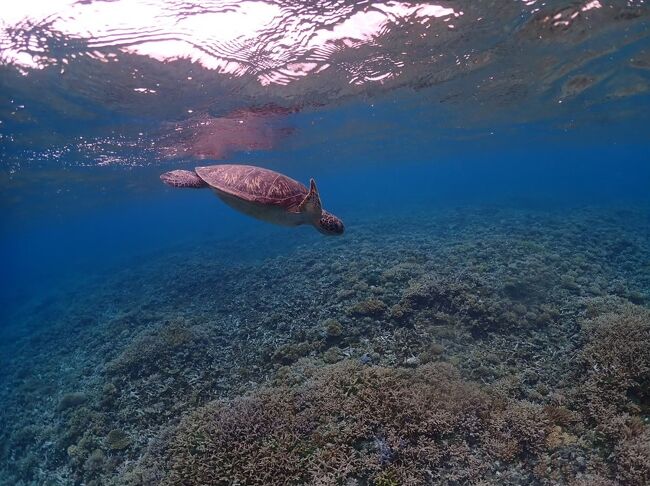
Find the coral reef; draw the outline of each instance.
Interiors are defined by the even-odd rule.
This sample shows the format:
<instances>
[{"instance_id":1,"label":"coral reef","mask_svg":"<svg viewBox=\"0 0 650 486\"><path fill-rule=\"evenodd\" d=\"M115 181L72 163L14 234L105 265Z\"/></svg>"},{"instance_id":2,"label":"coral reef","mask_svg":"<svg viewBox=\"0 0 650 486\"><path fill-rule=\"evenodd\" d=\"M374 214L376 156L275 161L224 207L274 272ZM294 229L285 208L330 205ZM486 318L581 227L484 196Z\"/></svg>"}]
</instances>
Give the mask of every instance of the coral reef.
<instances>
[{"instance_id":1,"label":"coral reef","mask_svg":"<svg viewBox=\"0 0 650 486\"><path fill-rule=\"evenodd\" d=\"M107 447L111 450L121 450L125 449L130 446L131 440L128 435L124 432L117 429L112 429L108 434L106 438L106 443Z\"/></svg>"},{"instance_id":2,"label":"coral reef","mask_svg":"<svg viewBox=\"0 0 650 486\"><path fill-rule=\"evenodd\" d=\"M375 298L371 298L356 304L349 309L349 314L356 316L375 316L373 317L381 316L387 310L387 306L384 302L379 299Z\"/></svg>"},{"instance_id":3,"label":"coral reef","mask_svg":"<svg viewBox=\"0 0 650 486\"><path fill-rule=\"evenodd\" d=\"M412 371L359 365L352 362L346 362L324 369L316 369L306 383L298 387L281 386L259 390L248 396L225 402L219 401L209 404L186 418L174 433L162 462L170 464L170 475L164 484L341 484L348 480L374 484L422 484L428 481L439 482L454 476L457 481L476 481L480 478L488 478L513 464L526 463L534 464L545 445L548 421L541 407L524 402L508 401L461 380L458 372L446 364L427 365Z\"/></svg>"},{"instance_id":4,"label":"coral reef","mask_svg":"<svg viewBox=\"0 0 650 486\"><path fill-rule=\"evenodd\" d=\"M63 411L72 408L76 407L84 403L88 399L84 393L77 392L75 393L68 393L63 396L57 408L58 411Z\"/></svg>"},{"instance_id":5,"label":"coral reef","mask_svg":"<svg viewBox=\"0 0 650 486\"><path fill-rule=\"evenodd\" d=\"M59 288L55 297L28 310L15 327L29 326L30 334L0 343L2 357L0 399L0 484L114 485L255 483L360 484L648 484L649 351L650 251L647 210L583 209L560 213L498 208L461 208L423 214L385 216L354 225L345 240L304 240L316 236L297 235L295 243L274 249L251 240L180 248L103 277Z\"/></svg>"},{"instance_id":6,"label":"coral reef","mask_svg":"<svg viewBox=\"0 0 650 486\"><path fill-rule=\"evenodd\" d=\"M609 312L585 321L583 325L587 341L581 353L580 360L584 370L585 378L580 390L585 406L585 412L602 426L611 418L610 414L617 416L623 411L648 414L650 402L650 309L629 304L622 306L614 312ZM622 432L615 425L610 432L616 434Z\"/></svg>"},{"instance_id":7,"label":"coral reef","mask_svg":"<svg viewBox=\"0 0 650 486\"><path fill-rule=\"evenodd\" d=\"M324 330L328 338L333 339L339 338L343 334L343 329L341 324L337 319L328 318L323 324Z\"/></svg>"}]
</instances>

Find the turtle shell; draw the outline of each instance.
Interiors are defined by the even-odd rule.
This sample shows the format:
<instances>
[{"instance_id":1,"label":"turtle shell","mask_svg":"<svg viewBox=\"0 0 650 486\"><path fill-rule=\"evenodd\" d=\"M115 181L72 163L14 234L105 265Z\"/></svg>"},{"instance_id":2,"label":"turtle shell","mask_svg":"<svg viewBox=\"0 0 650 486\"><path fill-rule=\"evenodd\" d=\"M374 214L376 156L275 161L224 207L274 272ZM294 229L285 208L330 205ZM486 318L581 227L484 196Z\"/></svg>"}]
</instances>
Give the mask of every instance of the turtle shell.
<instances>
[{"instance_id":1,"label":"turtle shell","mask_svg":"<svg viewBox=\"0 0 650 486\"><path fill-rule=\"evenodd\" d=\"M195 170L199 177L216 190L249 202L267 205L279 206L289 210L295 208L302 202L309 192L305 186L297 181L274 171L258 167L243 165L223 164L196 168Z\"/></svg>"}]
</instances>

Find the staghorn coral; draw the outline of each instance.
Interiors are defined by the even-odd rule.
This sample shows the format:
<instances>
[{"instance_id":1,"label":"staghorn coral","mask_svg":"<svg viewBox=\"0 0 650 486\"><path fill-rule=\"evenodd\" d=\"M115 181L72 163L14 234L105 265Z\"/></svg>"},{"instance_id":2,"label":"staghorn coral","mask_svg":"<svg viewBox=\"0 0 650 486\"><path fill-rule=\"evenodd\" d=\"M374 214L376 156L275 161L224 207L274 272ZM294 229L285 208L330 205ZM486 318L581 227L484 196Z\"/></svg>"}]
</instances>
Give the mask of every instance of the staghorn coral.
<instances>
[{"instance_id":1,"label":"staghorn coral","mask_svg":"<svg viewBox=\"0 0 650 486\"><path fill-rule=\"evenodd\" d=\"M262 389L244 398L212 402L183 420L175 431L157 464L169 464L169 476L164 484L334 484L353 479L381 484L418 484L431 479L447 482L451 472L460 481L476 482L485 474L492 472L495 456L506 462L532 461L545 447L545 420L542 408L524 402L506 401L462 380L454 368L445 364L426 365L414 370L366 367L350 362L344 362L316 372L306 383L297 387L280 386ZM510 450L506 455L494 450L494 445L506 441Z\"/></svg>"},{"instance_id":2,"label":"staghorn coral","mask_svg":"<svg viewBox=\"0 0 650 486\"><path fill-rule=\"evenodd\" d=\"M488 332L515 328L548 325L554 318L555 311L547 305L536 302L542 292L538 287L529 282L509 280L499 291L477 276L460 278L428 275L416 281L412 281L410 286L406 288L399 303L391 307L391 318L401 324L412 324L416 322L429 322L437 326L449 325L454 326L463 325L476 337L483 336Z\"/></svg>"},{"instance_id":3,"label":"staghorn coral","mask_svg":"<svg viewBox=\"0 0 650 486\"><path fill-rule=\"evenodd\" d=\"M615 312L606 313L585 322L583 326L587 341L580 355L580 362L586 375L585 381L578 389L578 402L586 416L598 425L600 431L611 437L619 437L625 429L623 425L627 420L627 413L639 413L641 404L647 404L650 400L650 309L629 304L623 306Z\"/></svg>"},{"instance_id":4,"label":"staghorn coral","mask_svg":"<svg viewBox=\"0 0 650 486\"><path fill-rule=\"evenodd\" d=\"M619 443L615 448L614 453L616 460L617 469L616 474L618 479L626 484L650 484L650 427L645 426L644 430L639 435L627 438Z\"/></svg>"},{"instance_id":5,"label":"staghorn coral","mask_svg":"<svg viewBox=\"0 0 650 486\"><path fill-rule=\"evenodd\" d=\"M194 330L188 323L181 320L172 320L159 329L152 330L137 337L124 349L120 355L108 363L106 367L108 373L112 375L127 375L133 378L149 375L162 370L164 365L180 358L185 358L184 354L193 348L205 344L205 338Z\"/></svg>"},{"instance_id":6,"label":"staghorn coral","mask_svg":"<svg viewBox=\"0 0 650 486\"><path fill-rule=\"evenodd\" d=\"M586 379L575 390L574 400L578 409L582 412L583 420L592 428L593 437L602 452L611 462L610 467L615 478L625 484L636 485L648 484L650 480L650 427L643 418L647 416L650 391L650 310L633 304L624 304L585 321L583 327L586 342L578 359Z\"/></svg>"},{"instance_id":7,"label":"staghorn coral","mask_svg":"<svg viewBox=\"0 0 650 486\"><path fill-rule=\"evenodd\" d=\"M378 317L382 315L386 312L387 308L386 303L379 299L375 298L371 298L356 304L350 308L349 307L348 313L353 316L362 317Z\"/></svg>"}]
</instances>

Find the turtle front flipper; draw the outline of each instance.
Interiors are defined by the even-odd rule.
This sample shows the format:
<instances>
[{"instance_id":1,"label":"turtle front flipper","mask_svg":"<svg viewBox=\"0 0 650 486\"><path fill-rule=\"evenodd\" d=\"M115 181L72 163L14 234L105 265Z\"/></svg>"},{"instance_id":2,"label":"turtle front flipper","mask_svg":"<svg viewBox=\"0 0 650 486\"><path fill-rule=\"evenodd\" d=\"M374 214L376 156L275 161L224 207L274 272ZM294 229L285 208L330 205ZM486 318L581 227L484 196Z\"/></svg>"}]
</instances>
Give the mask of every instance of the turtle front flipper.
<instances>
[{"instance_id":1,"label":"turtle front flipper","mask_svg":"<svg viewBox=\"0 0 650 486\"><path fill-rule=\"evenodd\" d=\"M181 170L173 170L160 175L160 179L166 184L173 187L190 188L203 188L208 187L208 184L193 171Z\"/></svg>"},{"instance_id":2,"label":"turtle front flipper","mask_svg":"<svg viewBox=\"0 0 650 486\"><path fill-rule=\"evenodd\" d=\"M298 207L298 212L308 215L309 219L315 222L319 220L322 214L322 207L320 197L314 179L310 179L310 190Z\"/></svg>"}]
</instances>

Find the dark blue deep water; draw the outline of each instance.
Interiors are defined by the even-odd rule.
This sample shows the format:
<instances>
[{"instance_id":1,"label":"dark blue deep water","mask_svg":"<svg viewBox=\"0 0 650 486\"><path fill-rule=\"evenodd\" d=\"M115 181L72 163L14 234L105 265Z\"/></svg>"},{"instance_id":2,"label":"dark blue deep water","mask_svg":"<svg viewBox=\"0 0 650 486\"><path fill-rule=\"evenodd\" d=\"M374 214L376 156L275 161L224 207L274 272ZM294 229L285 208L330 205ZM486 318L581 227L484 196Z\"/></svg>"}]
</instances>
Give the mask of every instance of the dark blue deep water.
<instances>
[{"instance_id":1,"label":"dark blue deep water","mask_svg":"<svg viewBox=\"0 0 650 486\"><path fill-rule=\"evenodd\" d=\"M0 437L0 485L342 485L499 484L642 485L650 483L650 15L646 1L446 2L242 2L64 1L27 3L0 13ZM306 184L314 177L324 207L346 224L343 236L324 236L311 226L283 227L254 219L229 208L209 190L171 188L160 181L162 172L218 164L245 164L274 170Z\"/></svg>"}]
</instances>

